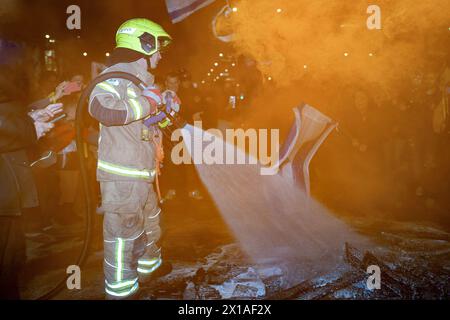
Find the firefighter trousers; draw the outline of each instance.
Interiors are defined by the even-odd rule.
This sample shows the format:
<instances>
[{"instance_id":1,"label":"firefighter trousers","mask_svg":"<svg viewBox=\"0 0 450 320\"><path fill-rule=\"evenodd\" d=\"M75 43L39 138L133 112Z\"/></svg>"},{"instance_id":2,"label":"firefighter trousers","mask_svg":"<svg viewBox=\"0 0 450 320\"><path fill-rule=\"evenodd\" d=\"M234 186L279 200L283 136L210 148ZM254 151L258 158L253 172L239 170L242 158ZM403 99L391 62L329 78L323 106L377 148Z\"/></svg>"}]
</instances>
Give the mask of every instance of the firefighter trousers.
<instances>
[{"instance_id":1,"label":"firefighter trousers","mask_svg":"<svg viewBox=\"0 0 450 320\"><path fill-rule=\"evenodd\" d=\"M143 181L101 181L100 185L102 197L102 210L104 214L103 230L104 242L104 265L105 287L107 298L114 299L120 299L127 298L138 290L139 285L138 281L139 275L148 275L161 265L161 250L158 243L161 235L160 220L161 210L158 205L158 200L151 183Z\"/></svg>"}]
</instances>

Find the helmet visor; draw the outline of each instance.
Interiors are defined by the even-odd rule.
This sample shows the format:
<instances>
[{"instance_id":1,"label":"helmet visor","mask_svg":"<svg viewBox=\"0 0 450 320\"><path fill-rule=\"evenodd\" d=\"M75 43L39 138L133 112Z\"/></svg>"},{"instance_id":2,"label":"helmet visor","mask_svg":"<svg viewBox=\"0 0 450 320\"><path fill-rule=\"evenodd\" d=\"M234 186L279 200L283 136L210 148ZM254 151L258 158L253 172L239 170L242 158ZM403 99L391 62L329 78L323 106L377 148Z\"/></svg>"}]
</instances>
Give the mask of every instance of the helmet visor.
<instances>
[{"instance_id":1,"label":"helmet visor","mask_svg":"<svg viewBox=\"0 0 450 320\"><path fill-rule=\"evenodd\" d=\"M155 50L156 46L156 38L152 35L146 32L139 37L141 46L142 49L148 54L154 50Z\"/></svg>"}]
</instances>

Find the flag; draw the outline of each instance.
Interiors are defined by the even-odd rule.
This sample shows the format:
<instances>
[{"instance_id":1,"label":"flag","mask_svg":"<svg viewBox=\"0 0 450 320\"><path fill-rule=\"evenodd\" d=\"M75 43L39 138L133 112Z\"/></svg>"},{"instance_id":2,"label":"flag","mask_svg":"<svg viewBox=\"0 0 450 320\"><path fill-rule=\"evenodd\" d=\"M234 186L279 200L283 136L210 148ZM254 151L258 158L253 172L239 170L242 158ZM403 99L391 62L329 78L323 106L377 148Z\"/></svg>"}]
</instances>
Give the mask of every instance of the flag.
<instances>
[{"instance_id":1,"label":"flag","mask_svg":"<svg viewBox=\"0 0 450 320\"><path fill-rule=\"evenodd\" d=\"M166 4L168 11L170 17L172 21L172 23L176 23L181 21L190 15L208 5L214 2L216 0L166 0Z\"/></svg>"},{"instance_id":2,"label":"flag","mask_svg":"<svg viewBox=\"0 0 450 320\"><path fill-rule=\"evenodd\" d=\"M304 190L309 197L310 191L310 185L309 166L312 159L324 141L337 126L337 123L311 106L305 104L294 109L295 119L290 132L280 151L280 159L277 165L281 170L281 175L287 177L293 184Z\"/></svg>"}]
</instances>

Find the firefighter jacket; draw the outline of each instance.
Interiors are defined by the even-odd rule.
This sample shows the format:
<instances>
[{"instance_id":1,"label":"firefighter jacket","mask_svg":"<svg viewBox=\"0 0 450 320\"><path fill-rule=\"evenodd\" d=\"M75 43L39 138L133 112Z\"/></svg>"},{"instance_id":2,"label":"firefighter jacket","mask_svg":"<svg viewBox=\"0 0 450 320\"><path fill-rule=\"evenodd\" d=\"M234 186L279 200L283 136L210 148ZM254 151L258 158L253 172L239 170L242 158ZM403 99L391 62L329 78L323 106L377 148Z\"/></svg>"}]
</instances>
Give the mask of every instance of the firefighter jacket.
<instances>
[{"instance_id":1,"label":"firefighter jacket","mask_svg":"<svg viewBox=\"0 0 450 320\"><path fill-rule=\"evenodd\" d=\"M149 98L142 95L142 90L127 79L113 78L100 83L92 91L89 100L89 113L100 122L98 150L97 181L147 181L152 182L155 176L155 148L152 142L153 136L158 133L157 129L145 127L142 120L152 114L152 105L149 101ZM101 73L114 72L124 72L136 76L148 86L153 85L154 77L136 61L129 63L118 63L106 69Z\"/></svg>"}]
</instances>

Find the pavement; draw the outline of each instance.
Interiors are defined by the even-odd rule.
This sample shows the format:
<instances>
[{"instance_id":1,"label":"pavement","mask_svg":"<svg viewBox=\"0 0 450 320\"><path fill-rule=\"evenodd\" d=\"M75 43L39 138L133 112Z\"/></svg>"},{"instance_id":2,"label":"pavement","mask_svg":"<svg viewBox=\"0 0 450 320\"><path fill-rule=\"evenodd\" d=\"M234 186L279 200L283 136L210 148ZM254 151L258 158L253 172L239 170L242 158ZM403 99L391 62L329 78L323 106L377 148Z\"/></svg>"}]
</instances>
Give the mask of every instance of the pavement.
<instances>
[{"instance_id":1,"label":"pavement","mask_svg":"<svg viewBox=\"0 0 450 320\"><path fill-rule=\"evenodd\" d=\"M373 252L358 252L350 246L342 249L342 262L332 273L318 275L311 279L299 279L297 284L287 281L291 266L285 261L271 261L261 264L252 263L241 250L209 197L205 193L203 201L189 198L186 191L180 190L176 197L163 205L163 227L164 233L163 258L173 263L173 272L141 287L138 299L148 300L161 299L444 299L450 298L450 234L434 226L415 223L370 220L366 218L352 221L353 226L376 242L377 246ZM28 259L21 279L23 299L35 299L49 290L64 276L67 266L73 264L79 253L82 245L83 225L57 226L44 234L27 239ZM104 300L102 262L104 256L100 245L92 248L88 258L81 270L81 289L63 290L53 299ZM381 290L368 290L366 266L370 263L379 265L384 275Z\"/></svg>"}]
</instances>

